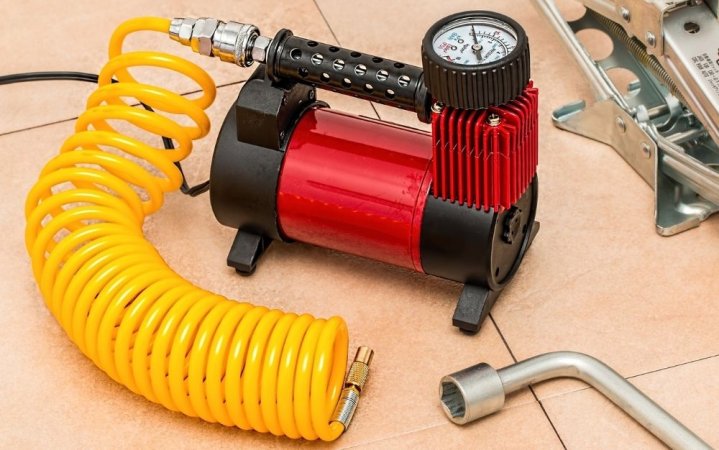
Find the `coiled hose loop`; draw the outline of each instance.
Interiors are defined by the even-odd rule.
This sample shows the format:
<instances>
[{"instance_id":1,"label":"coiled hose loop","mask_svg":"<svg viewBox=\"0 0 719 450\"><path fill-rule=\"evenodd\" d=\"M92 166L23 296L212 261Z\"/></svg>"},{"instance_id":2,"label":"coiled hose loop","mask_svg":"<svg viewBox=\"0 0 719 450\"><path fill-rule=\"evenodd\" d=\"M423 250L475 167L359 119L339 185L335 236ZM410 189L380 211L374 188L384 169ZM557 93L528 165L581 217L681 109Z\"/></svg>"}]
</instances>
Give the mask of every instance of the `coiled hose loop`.
<instances>
[{"instance_id":1,"label":"coiled hose loop","mask_svg":"<svg viewBox=\"0 0 719 450\"><path fill-rule=\"evenodd\" d=\"M296 438L334 440L345 430L342 424L329 421L341 392L347 356L348 336L345 322L337 317L326 320L235 302L196 287L171 270L141 232L144 218L162 206L164 193L179 189L183 176L173 163L189 155L193 141L208 134L210 123L204 111L215 98L215 84L200 67L172 55L146 51L121 54L123 41L132 32L146 30L167 33L171 21L158 18L138 18L123 23L111 36L109 60L99 76L98 89L88 98L87 109L76 121L76 133L65 141L58 155L45 166L26 200L26 245L32 261L33 272L49 309L79 348L113 379L152 401L173 410L208 421ZM148 66L162 68L185 75L202 87L202 96L190 100L168 90L136 81L127 69ZM117 131L110 123L128 123L153 135L170 137L178 146L174 151L158 148ZM160 113L187 115L194 125L185 126ZM130 106L139 101L154 108L154 112Z\"/></svg>"}]
</instances>

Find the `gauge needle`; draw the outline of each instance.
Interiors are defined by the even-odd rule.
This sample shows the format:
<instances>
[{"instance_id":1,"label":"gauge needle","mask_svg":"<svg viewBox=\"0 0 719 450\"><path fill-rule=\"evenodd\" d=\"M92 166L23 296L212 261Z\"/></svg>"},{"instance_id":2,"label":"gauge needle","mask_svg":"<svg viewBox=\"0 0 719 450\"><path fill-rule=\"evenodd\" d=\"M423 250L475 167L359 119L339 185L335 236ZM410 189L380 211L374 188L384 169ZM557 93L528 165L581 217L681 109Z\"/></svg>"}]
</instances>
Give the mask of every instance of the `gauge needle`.
<instances>
[{"instance_id":1,"label":"gauge needle","mask_svg":"<svg viewBox=\"0 0 719 450\"><path fill-rule=\"evenodd\" d=\"M476 54L479 60L481 60L481 55L482 47L479 43L476 31L475 30L474 25L472 25L472 33L474 41L474 45L472 45L472 49Z\"/></svg>"}]
</instances>

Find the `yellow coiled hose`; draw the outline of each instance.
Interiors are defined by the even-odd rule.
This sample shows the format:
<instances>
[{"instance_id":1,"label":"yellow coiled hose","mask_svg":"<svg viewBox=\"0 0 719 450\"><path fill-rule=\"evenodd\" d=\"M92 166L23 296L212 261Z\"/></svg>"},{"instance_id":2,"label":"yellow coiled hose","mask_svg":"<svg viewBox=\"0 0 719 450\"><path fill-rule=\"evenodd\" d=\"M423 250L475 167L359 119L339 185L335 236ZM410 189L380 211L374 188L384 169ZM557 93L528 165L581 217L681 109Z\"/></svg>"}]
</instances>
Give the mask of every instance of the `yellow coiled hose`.
<instances>
[{"instance_id":1,"label":"yellow coiled hose","mask_svg":"<svg viewBox=\"0 0 719 450\"><path fill-rule=\"evenodd\" d=\"M211 123L204 111L215 98L215 85L209 75L196 65L172 55L158 52L139 51L122 54L122 43L129 33L146 30L167 33L171 21L159 18L138 18L123 23L111 37L108 61L99 75L98 89L89 96L86 110L76 121L76 133L64 142L58 155L45 166L26 200L26 243L35 277L48 307L78 348L116 381L148 399L173 410L211 422L296 438L334 440L345 430L342 424L329 421L342 391L344 371L347 360L348 333L343 319L336 317L326 320L236 302L196 287L171 270L142 233L143 218L161 208L164 193L179 189L183 177L173 163L189 156L193 140L207 135ZM141 83L133 78L127 69L141 66L167 69L188 76L202 88L202 96L191 100L162 88ZM117 131L110 124L124 122L154 135L172 138L178 146L175 150L160 149ZM188 116L195 125L186 127L158 112ZM138 101L152 107L156 113L129 105Z\"/></svg>"}]
</instances>

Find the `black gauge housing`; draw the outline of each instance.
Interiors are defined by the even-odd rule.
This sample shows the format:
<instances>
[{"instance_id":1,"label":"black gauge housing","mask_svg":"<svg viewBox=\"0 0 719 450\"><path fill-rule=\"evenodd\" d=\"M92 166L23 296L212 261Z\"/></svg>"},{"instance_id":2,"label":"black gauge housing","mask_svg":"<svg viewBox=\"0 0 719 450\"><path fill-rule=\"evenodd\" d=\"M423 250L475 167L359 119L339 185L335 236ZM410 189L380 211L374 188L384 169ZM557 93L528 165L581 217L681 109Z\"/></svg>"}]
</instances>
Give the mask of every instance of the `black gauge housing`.
<instances>
[{"instance_id":1,"label":"black gauge housing","mask_svg":"<svg viewBox=\"0 0 719 450\"><path fill-rule=\"evenodd\" d=\"M506 103L520 95L530 80L530 55L528 39L525 31L514 19L498 13L487 11L470 11L451 15L435 23L427 32L422 42L422 60L425 84L434 100L449 106L462 109L481 109ZM504 24L516 34L517 43L515 48L502 59L485 64L471 65L458 64L444 59L435 52L433 44L437 33L451 23L474 18L479 19L493 19Z\"/></svg>"}]
</instances>

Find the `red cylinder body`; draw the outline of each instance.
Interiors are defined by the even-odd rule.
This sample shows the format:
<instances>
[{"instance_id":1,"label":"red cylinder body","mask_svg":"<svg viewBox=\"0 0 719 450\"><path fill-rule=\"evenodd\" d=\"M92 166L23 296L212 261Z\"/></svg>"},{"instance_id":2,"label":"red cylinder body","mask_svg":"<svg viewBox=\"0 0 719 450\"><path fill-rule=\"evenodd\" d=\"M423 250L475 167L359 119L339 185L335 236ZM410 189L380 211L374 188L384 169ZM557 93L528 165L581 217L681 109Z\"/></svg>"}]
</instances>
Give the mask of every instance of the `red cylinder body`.
<instances>
[{"instance_id":1,"label":"red cylinder body","mask_svg":"<svg viewBox=\"0 0 719 450\"><path fill-rule=\"evenodd\" d=\"M305 113L294 130L286 150L280 175L277 198L278 221L282 234L291 239L374 259L423 272L420 258L419 243L422 215L431 183L430 162L432 155L431 136L427 133L396 125L337 112L323 108L314 108Z\"/></svg>"}]
</instances>

